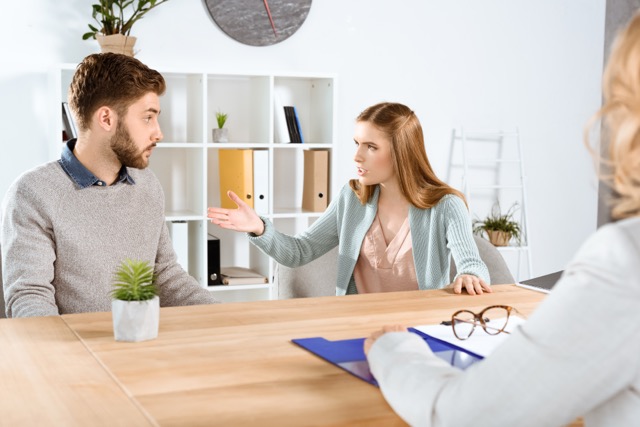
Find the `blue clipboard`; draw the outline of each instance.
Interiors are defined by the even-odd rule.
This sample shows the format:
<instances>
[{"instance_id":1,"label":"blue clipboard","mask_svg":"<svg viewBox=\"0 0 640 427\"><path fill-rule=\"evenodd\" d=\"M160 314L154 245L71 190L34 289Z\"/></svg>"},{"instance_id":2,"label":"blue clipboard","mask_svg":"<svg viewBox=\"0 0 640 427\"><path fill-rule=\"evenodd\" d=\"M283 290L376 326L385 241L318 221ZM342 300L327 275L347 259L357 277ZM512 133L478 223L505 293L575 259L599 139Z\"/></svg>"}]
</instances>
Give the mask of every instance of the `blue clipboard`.
<instances>
[{"instance_id":1,"label":"blue clipboard","mask_svg":"<svg viewBox=\"0 0 640 427\"><path fill-rule=\"evenodd\" d=\"M291 341L297 345L346 371L355 376L373 385L378 386L377 382L371 373L363 348L365 338L331 341L321 337L294 339ZM447 342L431 336L410 327L409 331L415 333L425 340L435 355L449 363L453 366L463 370L484 358L482 356Z\"/></svg>"}]
</instances>

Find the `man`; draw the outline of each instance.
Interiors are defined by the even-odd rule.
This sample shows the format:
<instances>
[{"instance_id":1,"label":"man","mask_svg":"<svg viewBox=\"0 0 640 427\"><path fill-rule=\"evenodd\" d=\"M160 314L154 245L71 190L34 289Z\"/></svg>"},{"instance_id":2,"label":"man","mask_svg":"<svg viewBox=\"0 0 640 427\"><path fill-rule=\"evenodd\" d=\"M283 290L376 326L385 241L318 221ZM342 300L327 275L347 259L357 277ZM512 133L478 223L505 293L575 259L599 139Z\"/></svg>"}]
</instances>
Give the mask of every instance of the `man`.
<instances>
[{"instance_id":1,"label":"man","mask_svg":"<svg viewBox=\"0 0 640 427\"><path fill-rule=\"evenodd\" d=\"M69 91L69 104L77 122L78 138L67 143L59 160L45 164L25 173L10 187L2 206L1 240L6 311L8 317L42 316L95 311L110 311L112 282L116 268L125 258L149 261L154 266L161 306L201 304L218 302L179 266L164 219L164 196L159 181L147 167L154 147L163 137L158 121L160 110L159 98L166 88L163 77L134 58L117 54L106 53L87 56L76 69Z\"/></svg>"}]
</instances>

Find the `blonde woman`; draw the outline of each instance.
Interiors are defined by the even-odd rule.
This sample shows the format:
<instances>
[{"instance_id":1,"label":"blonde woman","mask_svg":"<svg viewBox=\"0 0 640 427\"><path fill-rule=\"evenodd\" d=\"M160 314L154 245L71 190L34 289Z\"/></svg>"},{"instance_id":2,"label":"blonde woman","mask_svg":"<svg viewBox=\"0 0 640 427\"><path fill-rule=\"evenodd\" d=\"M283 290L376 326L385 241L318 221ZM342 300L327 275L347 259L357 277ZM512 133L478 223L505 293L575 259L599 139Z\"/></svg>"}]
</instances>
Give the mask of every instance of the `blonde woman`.
<instances>
[{"instance_id":1,"label":"blonde woman","mask_svg":"<svg viewBox=\"0 0 640 427\"><path fill-rule=\"evenodd\" d=\"M596 118L603 118L603 127L608 138L612 177L606 177L618 195L611 213L620 221L600 228L581 248L550 295L528 321L488 358L463 372L451 367L434 356L422 339L398 326L389 326L375 333L364 342L369 364L387 401L404 420L414 426L561 426L583 415L585 426L639 426L640 420L640 15L636 14L616 41L604 75L604 105Z\"/></svg>"},{"instance_id":2,"label":"blonde woman","mask_svg":"<svg viewBox=\"0 0 640 427\"><path fill-rule=\"evenodd\" d=\"M366 109L358 116L355 127L355 151L354 160L358 177L345 186L323 214L307 231L293 237L279 232L268 219L260 217L231 191L227 195L238 205L238 209L209 208L208 215L212 222L220 227L249 233L250 241L279 263L291 267L304 265L339 245L336 295L360 293L443 288L449 284L450 255L454 258L458 272L453 284L454 291L460 294L463 290L473 295L491 292L488 270L480 258L473 238L470 219L462 194L436 178L427 157L420 122L412 110L399 103L380 103Z\"/></svg>"}]
</instances>

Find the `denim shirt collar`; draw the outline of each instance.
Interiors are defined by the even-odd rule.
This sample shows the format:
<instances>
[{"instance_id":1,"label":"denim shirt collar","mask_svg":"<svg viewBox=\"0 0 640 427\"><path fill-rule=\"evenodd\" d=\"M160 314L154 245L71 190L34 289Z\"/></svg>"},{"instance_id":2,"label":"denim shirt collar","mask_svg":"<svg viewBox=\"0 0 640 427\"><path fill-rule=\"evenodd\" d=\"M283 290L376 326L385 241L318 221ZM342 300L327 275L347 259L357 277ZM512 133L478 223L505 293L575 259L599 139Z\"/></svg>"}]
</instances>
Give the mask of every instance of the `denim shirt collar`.
<instances>
[{"instance_id":1,"label":"denim shirt collar","mask_svg":"<svg viewBox=\"0 0 640 427\"><path fill-rule=\"evenodd\" d=\"M96 185L106 187L107 184L93 175L76 157L73 152L76 143L76 139L72 139L67 142L63 148L59 162L62 168L79 187L81 189ZM114 184L126 182L133 185L135 182L128 172L126 167L123 165L119 172L118 178Z\"/></svg>"}]
</instances>

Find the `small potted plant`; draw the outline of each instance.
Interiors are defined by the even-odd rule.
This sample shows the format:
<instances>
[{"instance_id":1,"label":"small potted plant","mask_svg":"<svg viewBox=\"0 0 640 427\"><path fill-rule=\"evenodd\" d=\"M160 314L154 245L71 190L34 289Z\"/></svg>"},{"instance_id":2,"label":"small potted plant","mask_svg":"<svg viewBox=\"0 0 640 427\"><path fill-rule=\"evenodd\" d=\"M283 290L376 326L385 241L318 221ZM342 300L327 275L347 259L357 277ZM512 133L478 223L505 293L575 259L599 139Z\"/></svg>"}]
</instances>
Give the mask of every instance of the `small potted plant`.
<instances>
[{"instance_id":1,"label":"small potted plant","mask_svg":"<svg viewBox=\"0 0 640 427\"><path fill-rule=\"evenodd\" d=\"M513 214L518 203L513 204L506 214L502 214L498 202L492 208L490 214L483 220L473 220L473 230L475 234L481 236L486 233L491 243L495 246L507 246L513 237L520 246L521 241L521 229L519 223L513 219Z\"/></svg>"},{"instance_id":2,"label":"small potted plant","mask_svg":"<svg viewBox=\"0 0 640 427\"><path fill-rule=\"evenodd\" d=\"M84 34L82 38L86 40L90 38L97 39L101 47L102 52L111 52L125 54L133 57L133 47L137 38L130 36L132 26L147 13L151 10L160 5L167 2L169 0L99 0L99 4L92 4L92 16L98 25L88 24L90 31Z\"/></svg>"},{"instance_id":3,"label":"small potted plant","mask_svg":"<svg viewBox=\"0 0 640 427\"><path fill-rule=\"evenodd\" d=\"M112 311L115 341L122 341L135 342L153 339L158 336L159 322L159 300L155 274L148 262L126 259L118 267L115 273L112 294Z\"/></svg>"},{"instance_id":4,"label":"small potted plant","mask_svg":"<svg viewBox=\"0 0 640 427\"><path fill-rule=\"evenodd\" d=\"M218 128L213 130L213 142L228 142L228 129L223 127L226 122L228 115L218 111L215 115L218 126Z\"/></svg>"}]
</instances>

